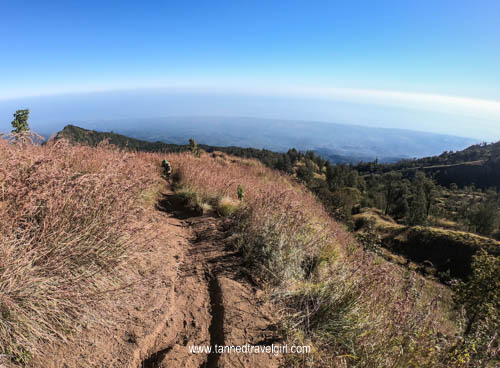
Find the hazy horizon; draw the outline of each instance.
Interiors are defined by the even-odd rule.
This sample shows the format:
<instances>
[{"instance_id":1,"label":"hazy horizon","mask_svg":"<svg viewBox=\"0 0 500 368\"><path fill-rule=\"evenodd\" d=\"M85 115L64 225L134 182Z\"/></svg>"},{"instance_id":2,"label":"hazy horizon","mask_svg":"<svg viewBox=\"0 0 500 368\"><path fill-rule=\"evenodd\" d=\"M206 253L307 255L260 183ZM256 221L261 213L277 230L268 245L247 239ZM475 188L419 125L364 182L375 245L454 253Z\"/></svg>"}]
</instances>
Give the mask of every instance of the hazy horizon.
<instances>
[{"instance_id":1,"label":"hazy horizon","mask_svg":"<svg viewBox=\"0 0 500 368\"><path fill-rule=\"evenodd\" d=\"M4 54L0 61L0 128L8 127L13 112L19 108L30 108L33 125L91 119L151 117L168 115L249 116L264 118L295 119L413 130L456 135L488 141L500 140L500 24L497 19L500 3L494 0L475 2L442 0L438 2L427 0L411 3L392 0L383 3L259 1L248 3L226 1L166 2L153 1L145 4L130 0L123 1L118 4L90 1L84 2L11 2L1 4L0 40Z\"/></svg>"},{"instance_id":2,"label":"hazy horizon","mask_svg":"<svg viewBox=\"0 0 500 368\"><path fill-rule=\"evenodd\" d=\"M0 100L0 130L8 131L12 113L19 108L31 108L31 124L34 130L53 132L72 122L101 120L136 119L139 124L141 119L176 116L223 117L247 117L331 123L393 129L401 129L465 137L488 142L500 140L500 129L496 129L494 121L487 116L472 118L466 113L459 114L448 111L419 110L411 105L388 106L384 103L369 101L358 102L351 98L294 96L278 94L272 96L216 91L200 93L185 91L157 89L137 89L131 90L58 95ZM443 121L453 123L453 127L440 123ZM104 125L100 130L107 130Z\"/></svg>"}]
</instances>

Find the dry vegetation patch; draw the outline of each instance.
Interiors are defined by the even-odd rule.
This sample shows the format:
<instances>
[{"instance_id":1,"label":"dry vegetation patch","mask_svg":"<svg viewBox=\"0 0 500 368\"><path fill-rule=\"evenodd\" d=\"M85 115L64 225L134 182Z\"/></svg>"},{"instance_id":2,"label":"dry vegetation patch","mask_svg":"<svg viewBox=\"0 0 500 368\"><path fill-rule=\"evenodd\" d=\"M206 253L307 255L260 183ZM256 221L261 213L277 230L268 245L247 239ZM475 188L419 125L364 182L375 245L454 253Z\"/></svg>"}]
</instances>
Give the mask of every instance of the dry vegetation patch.
<instances>
[{"instance_id":1,"label":"dry vegetation patch","mask_svg":"<svg viewBox=\"0 0 500 368\"><path fill-rule=\"evenodd\" d=\"M111 291L120 289L127 283L126 270L123 266L134 248L134 235L139 229L134 224L143 214L143 207L160 179L158 160L154 155L121 152L111 147L103 145L97 148L70 146L66 141L50 142L43 146L15 141L0 140L0 250L0 353L11 356L15 362L24 363L44 355L39 346L66 339L80 326L108 323L94 308L100 303L106 302Z\"/></svg>"},{"instance_id":2,"label":"dry vegetation patch","mask_svg":"<svg viewBox=\"0 0 500 368\"><path fill-rule=\"evenodd\" d=\"M289 344L312 345L312 353L304 356L286 356L286 366L391 367L452 367L448 352L458 343L452 335L457 328L450 320L450 309L443 305L449 296L415 273L387 262L375 254L362 248L342 225L331 219L313 194L292 178L267 168L256 161L234 158L225 154L202 154L198 157L189 153L167 155L173 166L177 194L198 210L213 212L230 219L233 243L268 292L281 314L281 329ZM148 230L148 236L142 236L148 211L156 202L161 183L160 162L163 158L156 154L122 152L105 145L94 148L68 145L64 140L42 146L0 140L0 353L11 355L17 362L44 361L40 346L55 345L67 339L81 327L95 325L110 326L109 313L98 312L116 310L111 295L139 279L139 273L147 273L156 252L141 243L154 243L154 226ZM392 229L399 226L377 213L363 213L360 222L375 217L375 225Z\"/></svg>"},{"instance_id":3,"label":"dry vegetation patch","mask_svg":"<svg viewBox=\"0 0 500 368\"><path fill-rule=\"evenodd\" d=\"M282 315L282 328L290 344L311 344L314 352L307 356L287 356L287 366L309 367L340 366L374 367L378 366L409 367L446 367L446 352L453 341L440 337L443 331L453 330L443 313L438 312L444 299L438 294L430 293L425 280L413 273L384 261L359 247L354 239L342 226L331 219L314 196L291 178L257 164L251 165L237 161L232 162L229 156L202 154L200 158L187 153L169 156L174 168L178 192L195 205L202 207L206 204L216 208L221 203L239 203L228 215L233 221L234 243L263 282L268 285L269 297L278 305ZM244 199L238 199L237 185L245 188Z\"/></svg>"}]
</instances>

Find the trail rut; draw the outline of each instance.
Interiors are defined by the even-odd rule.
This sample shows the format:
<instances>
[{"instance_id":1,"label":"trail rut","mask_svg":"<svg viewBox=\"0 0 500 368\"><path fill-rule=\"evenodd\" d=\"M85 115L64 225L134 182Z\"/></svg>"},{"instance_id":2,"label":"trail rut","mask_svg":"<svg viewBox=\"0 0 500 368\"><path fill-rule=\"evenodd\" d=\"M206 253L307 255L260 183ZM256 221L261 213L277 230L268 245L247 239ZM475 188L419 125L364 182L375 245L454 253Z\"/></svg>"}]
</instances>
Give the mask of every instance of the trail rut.
<instances>
[{"instance_id":1,"label":"trail rut","mask_svg":"<svg viewBox=\"0 0 500 368\"><path fill-rule=\"evenodd\" d=\"M252 282L237 252L227 244L224 220L209 216L203 216L196 210L186 208L180 199L171 193L167 193L158 205L158 209L168 214L167 226L171 227L172 236L183 243L184 252L180 256L178 274L163 317L158 319L158 324L149 334L141 339L134 353L130 368L193 367L199 368L234 367L276 367L280 365L281 357L263 353L214 353L214 346L254 344L261 344L266 341L278 341L271 307L262 297L262 292ZM192 346L211 346L212 353L195 353L189 352Z\"/></svg>"}]
</instances>

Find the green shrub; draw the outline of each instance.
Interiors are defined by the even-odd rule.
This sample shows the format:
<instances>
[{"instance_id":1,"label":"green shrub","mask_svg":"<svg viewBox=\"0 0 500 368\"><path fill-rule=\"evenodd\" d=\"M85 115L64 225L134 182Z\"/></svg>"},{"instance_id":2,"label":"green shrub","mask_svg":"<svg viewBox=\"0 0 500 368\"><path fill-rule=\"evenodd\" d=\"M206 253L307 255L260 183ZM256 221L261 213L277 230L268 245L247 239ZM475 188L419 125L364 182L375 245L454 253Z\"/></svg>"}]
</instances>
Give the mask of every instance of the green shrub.
<instances>
[{"instance_id":1,"label":"green shrub","mask_svg":"<svg viewBox=\"0 0 500 368\"><path fill-rule=\"evenodd\" d=\"M494 358L495 353L495 349L498 349L499 339L498 332L500 329L500 258L495 256L489 255L485 250L481 250L473 256L472 269L472 273L466 282L459 282L454 286L455 292L455 296L454 300L458 308L462 309L465 315L464 338L464 342L457 348L463 358L467 353L476 361L488 361Z\"/></svg>"},{"instance_id":2,"label":"green shrub","mask_svg":"<svg viewBox=\"0 0 500 368\"><path fill-rule=\"evenodd\" d=\"M242 201L244 198L244 192L245 192L244 188L240 183L237 188L237 196L240 201Z\"/></svg>"},{"instance_id":3,"label":"green shrub","mask_svg":"<svg viewBox=\"0 0 500 368\"><path fill-rule=\"evenodd\" d=\"M222 197L224 198L217 199L216 202L216 208L217 212L220 216L227 217L231 215L236 212L239 208L240 203L236 202L232 199L228 197Z\"/></svg>"}]
</instances>

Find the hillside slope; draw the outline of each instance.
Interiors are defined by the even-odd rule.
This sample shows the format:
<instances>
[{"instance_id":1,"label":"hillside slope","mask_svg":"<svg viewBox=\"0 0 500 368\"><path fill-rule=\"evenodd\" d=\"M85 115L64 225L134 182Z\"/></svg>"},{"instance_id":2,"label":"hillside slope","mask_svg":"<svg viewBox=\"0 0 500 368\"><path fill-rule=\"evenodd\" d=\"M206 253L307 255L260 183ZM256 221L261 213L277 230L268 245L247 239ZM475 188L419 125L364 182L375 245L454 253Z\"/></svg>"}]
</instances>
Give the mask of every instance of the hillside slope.
<instances>
[{"instance_id":1,"label":"hillside slope","mask_svg":"<svg viewBox=\"0 0 500 368\"><path fill-rule=\"evenodd\" d=\"M364 169L362 165L348 167L340 165L334 166L310 152L303 154L291 149L285 154L249 148L229 147L215 147L200 145L208 153L224 152L242 157L259 159L265 165L294 175L306 184L321 200L334 217L349 221L356 200L359 204L368 200L359 198L361 194L367 197L380 194L381 190L380 185L386 181L375 181L371 188L366 184L372 181L359 178L355 168ZM449 231L437 241L431 235L439 233L438 229L434 232L416 231L422 239L433 244L432 251L426 251L415 242L406 241L409 237L397 237L394 233L384 242L391 251L401 254L416 262L431 261L439 272L449 272L455 277L465 278L469 273L473 254L479 249L488 249L491 254L497 254L498 245L491 246L495 241L472 236L466 237L454 235L453 231ZM462 151L414 161L403 161L392 165L371 164L370 176L386 170L410 171L405 174L410 178L415 176L415 171L423 171L419 165L427 164L432 168L445 167L449 169L455 165L459 168L467 164L460 163L465 160L478 159L482 162L495 159L498 145L476 145ZM175 145L158 142L153 143L134 139L118 134L92 131L69 125L57 135L56 139L66 138L72 141L91 145L95 145L105 140L119 147L139 150L169 152L184 152L189 150L188 146ZM433 211L453 211L439 207L444 200L434 198L431 203ZM460 256L456 255L448 257L448 252L453 250L442 245L448 243L455 244L454 249L461 249ZM404 182L404 175L390 185L396 186ZM396 238L405 241L398 246L394 246ZM461 197L457 195L456 206L461 206ZM468 176L468 180L479 180L480 177ZM438 190L433 189L433 196L437 197ZM472 243L466 239L479 239ZM475 201L480 202L482 194Z\"/></svg>"},{"instance_id":2,"label":"hillside slope","mask_svg":"<svg viewBox=\"0 0 500 368\"><path fill-rule=\"evenodd\" d=\"M481 144L473 145L463 150L454 152L444 152L438 156L427 157L415 160L403 160L394 164L380 165L376 168L375 172L387 172L391 170L401 171L405 176L411 175L416 171L423 171L434 177L439 184L448 186L454 183L461 187L474 185L479 188L500 187L500 142L488 144ZM367 172L368 166L359 165L360 172ZM373 172L373 167L368 170Z\"/></svg>"},{"instance_id":3,"label":"hillside slope","mask_svg":"<svg viewBox=\"0 0 500 368\"><path fill-rule=\"evenodd\" d=\"M189 349L195 346L260 344L264 341L281 341L275 329L276 319L272 307L241 264L241 258L226 246L222 219L203 215L186 207L172 194L160 171L161 155L121 151L105 145L97 148L69 145L63 139L41 146L0 140L1 195L0 203L0 366L61 367L200 367L235 366L278 367L281 358L268 353L247 355L191 353Z\"/></svg>"},{"instance_id":4,"label":"hillside slope","mask_svg":"<svg viewBox=\"0 0 500 368\"><path fill-rule=\"evenodd\" d=\"M84 147L59 139L42 146L14 141L0 142L0 170L2 181L0 263L0 349L6 364L51 367L64 363L70 367L82 366L151 367L179 365L188 366L226 366L351 367L394 366L417 367L473 367L477 359L489 359L495 345L495 323L482 324L483 317L463 329L466 318L452 308L450 289L390 263L360 246L342 225L332 219L315 196L294 178L266 167L259 162L222 153L148 153L117 149L109 146ZM241 353L213 354L188 352L191 345L237 345L247 343L261 345L280 344L307 347L307 353L245 355ZM161 175L160 162L166 156L174 167L170 191Z\"/></svg>"},{"instance_id":5,"label":"hillside slope","mask_svg":"<svg viewBox=\"0 0 500 368\"><path fill-rule=\"evenodd\" d=\"M92 146L96 146L100 143L106 141L115 146L124 149L151 152L161 152L165 153L172 152L184 152L189 150L189 145L172 144L161 142L152 142L133 138L123 135L110 132L100 132L93 130L88 130L72 125L68 125L55 136L55 140L66 139L71 142ZM269 166L274 166L275 163L283 159L284 154L278 153L263 149L247 148L233 146L221 147L211 146L204 144L199 144L200 148L207 152L219 151L240 157L251 158L255 158Z\"/></svg>"},{"instance_id":6,"label":"hillside slope","mask_svg":"<svg viewBox=\"0 0 500 368\"><path fill-rule=\"evenodd\" d=\"M497 143L473 145L461 151L451 152L447 151L438 156L433 156L415 160L402 160L392 164L358 164L355 168L362 175L387 172L394 170L402 172L405 177L413 177L416 171L422 171L435 179L438 184L448 186L453 183L461 187L473 185L481 189L500 186L500 142ZM105 140L118 147L150 152L183 152L189 149L188 145L171 144L158 141L152 142L133 138L111 132L101 132L85 129L72 125L68 125L56 135L56 139L65 138L71 141L94 146ZM232 146L223 147L200 144L200 148L208 152L220 151L240 157L256 158L268 166L282 169L288 159L286 154L270 151L265 149L247 148ZM332 162L346 162L345 158L329 153L323 148L317 151L320 156L332 158ZM197 138L196 131L193 136Z\"/></svg>"},{"instance_id":7,"label":"hillside slope","mask_svg":"<svg viewBox=\"0 0 500 368\"><path fill-rule=\"evenodd\" d=\"M429 276L433 275L448 282L450 278L460 278L465 279L471 275L472 271L473 256L479 251L483 250L496 257L500 257L500 241L468 232L460 231L433 226L407 226L394 222L389 216L385 216L379 211L371 209L362 209L361 213L353 215L358 235L362 236L371 231L375 230L380 237L381 245L388 249L393 253L405 256L405 262L416 262L420 270Z\"/></svg>"},{"instance_id":8,"label":"hillside slope","mask_svg":"<svg viewBox=\"0 0 500 368\"><path fill-rule=\"evenodd\" d=\"M163 152L187 150L187 146L173 144L169 144L162 142L152 142L141 140L110 132L99 132L85 129L72 125L68 125L55 135L55 140L66 139L71 142L78 143L94 147L105 141L120 148L125 148L130 150L134 150L150 152Z\"/></svg>"}]
</instances>

